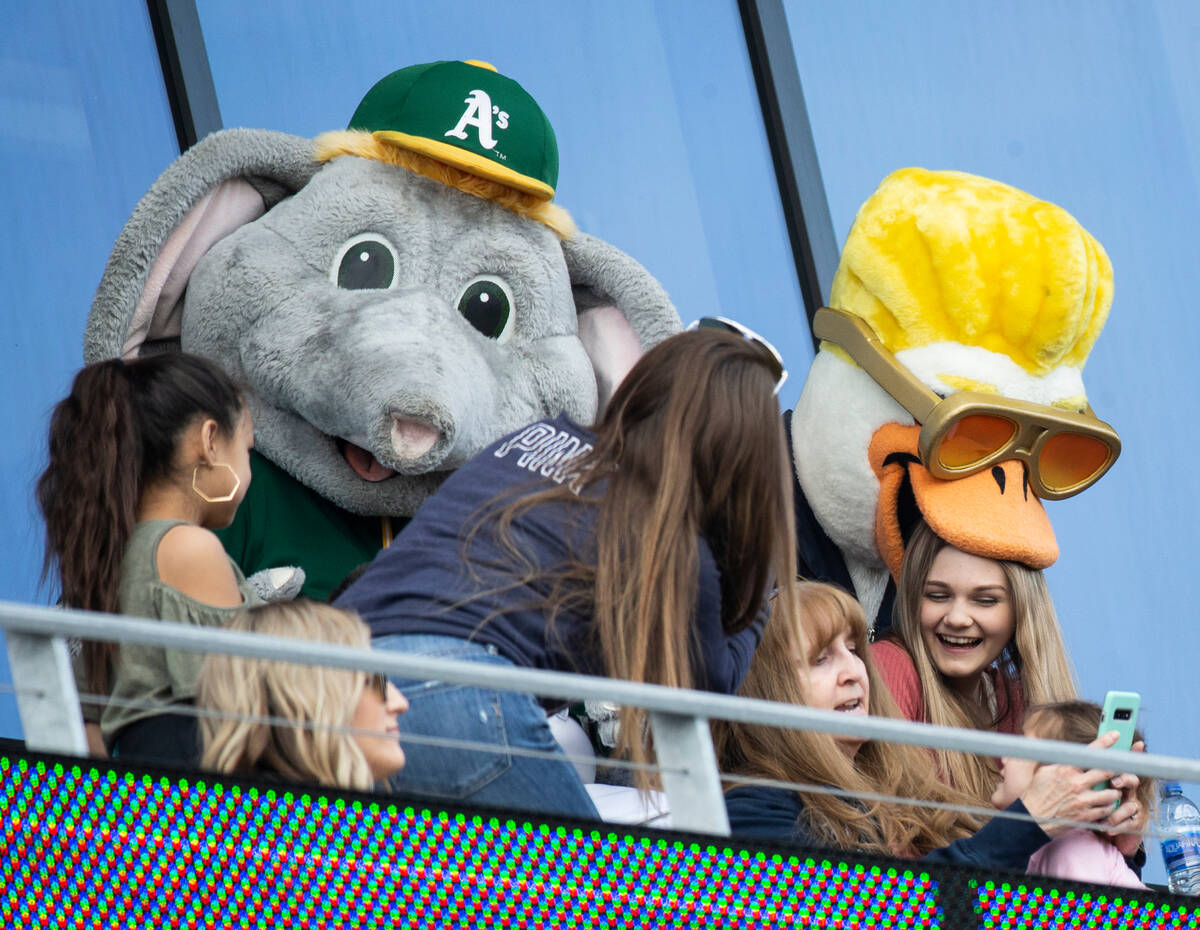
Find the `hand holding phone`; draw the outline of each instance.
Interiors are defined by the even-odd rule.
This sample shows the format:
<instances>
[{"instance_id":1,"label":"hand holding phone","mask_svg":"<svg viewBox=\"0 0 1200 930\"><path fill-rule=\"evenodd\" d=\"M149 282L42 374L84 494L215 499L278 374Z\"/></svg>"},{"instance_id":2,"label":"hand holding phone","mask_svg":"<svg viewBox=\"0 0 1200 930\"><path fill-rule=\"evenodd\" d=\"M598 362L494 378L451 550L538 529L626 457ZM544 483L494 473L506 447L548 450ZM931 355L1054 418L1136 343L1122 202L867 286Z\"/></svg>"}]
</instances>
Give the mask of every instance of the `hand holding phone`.
<instances>
[{"instance_id":1,"label":"hand holding phone","mask_svg":"<svg viewBox=\"0 0 1200 930\"><path fill-rule=\"evenodd\" d=\"M1102 715L1097 734L1098 737L1115 730L1121 735L1111 748L1129 751L1132 747L1140 705L1140 695L1134 692L1108 691L1102 709ZM1095 790L1104 790L1110 787L1109 782L1106 780L1094 786Z\"/></svg>"}]
</instances>

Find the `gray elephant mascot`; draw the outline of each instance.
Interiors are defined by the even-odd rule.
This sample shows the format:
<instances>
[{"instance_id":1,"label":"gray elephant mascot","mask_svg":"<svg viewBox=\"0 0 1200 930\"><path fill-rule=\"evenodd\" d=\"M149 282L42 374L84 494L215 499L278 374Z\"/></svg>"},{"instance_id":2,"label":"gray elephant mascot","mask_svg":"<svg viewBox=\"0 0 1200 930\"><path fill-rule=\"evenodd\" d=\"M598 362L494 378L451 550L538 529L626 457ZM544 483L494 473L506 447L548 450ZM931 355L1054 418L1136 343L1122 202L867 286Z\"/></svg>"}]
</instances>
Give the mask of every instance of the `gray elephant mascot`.
<instances>
[{"instance_id":1,"label":"gray elephant mascot","mask_svg":"<svg viewBox=\"0 0 1200 930\"><path fill-rule=\"evenodd\" d=\"M596 238L579 233L565 210L552 202L559 168L555 135L540 107L522 87L483 62L444 61L404 68L378 82L361 102L347 129L307 139L272 131L237 129L214 133L174 161L142 198L115 244L91 311L84 340L86 361L183 349L215 359L246 386L257 432L251 488L223 542L247 575L295 565L304 571L303 594L323 599L353 567L372 558L450 472L494 440L532 421L564 411L580 422L592 422L612 389L642 351L680 329L679 317L661 286L635 260Z\"/></svg>"}]
</instances>

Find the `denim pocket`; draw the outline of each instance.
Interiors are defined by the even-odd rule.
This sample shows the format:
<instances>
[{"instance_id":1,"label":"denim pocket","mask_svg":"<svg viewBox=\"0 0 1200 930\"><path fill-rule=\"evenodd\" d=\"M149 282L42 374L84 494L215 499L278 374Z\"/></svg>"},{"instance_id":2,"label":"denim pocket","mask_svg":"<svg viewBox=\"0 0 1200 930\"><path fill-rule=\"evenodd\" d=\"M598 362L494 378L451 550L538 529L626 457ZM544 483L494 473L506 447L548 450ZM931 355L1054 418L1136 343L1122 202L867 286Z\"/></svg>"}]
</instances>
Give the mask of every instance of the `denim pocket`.
<instances>
[{"instance_id":1,"label":"denim pocket","mask_svg":"<svg viewBox=\"0 0 1200 930\"><path fill-rule=\"evenodd\" d=\"M397 793L449 800L464 800L509 770L512 764L500 694L492 689L421 680L394 680L409 702L409 710L399 718L400 739L406 755L406 766L388 780ZM445 636L388 636L376 641L375 648L437 657L473 661L488 664L512 664L488 647ZM411 740L412 736L480 743L494 747L493 751L449 747Z\"/></svg>"}]
</instances>

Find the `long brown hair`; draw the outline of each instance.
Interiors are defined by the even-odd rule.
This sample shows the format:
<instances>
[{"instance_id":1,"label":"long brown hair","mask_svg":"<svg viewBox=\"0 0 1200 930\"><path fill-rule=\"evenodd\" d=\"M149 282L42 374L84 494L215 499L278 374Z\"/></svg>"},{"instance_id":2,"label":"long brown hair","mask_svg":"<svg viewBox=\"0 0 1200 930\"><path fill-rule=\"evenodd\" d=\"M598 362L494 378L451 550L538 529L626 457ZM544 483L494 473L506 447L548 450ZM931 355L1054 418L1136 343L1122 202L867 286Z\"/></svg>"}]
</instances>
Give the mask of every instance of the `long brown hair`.
<instances>
[{"instance_id":1,"label":"long brown hair","mask_svg":"<svg viewBox=\"0 0 1200 930\"><path fill-rule=\"evenodd\" d=\"M849 791L942 802L969 803L968 798L935 780L927 750L896 743L866 741L851 761L830 734L714 720L712 728L721 770L728 774L834 787ZM870 658L867 625L859 603L843 590L824 583L799 583L800 629L789 629L787 622L770 622L739 693L743 696L792 704L807 704L804 669L843 632L849 633L866 668L869 684L869 711L873 716L902 717ZM885 855L921 855L978 829L979 821L966 814L881 801L799 792L804 799L803 826L816 842L836 848L869 851ZM807 641L807 654L797 653L797 642Z\"/></svg>"},{"instance_id":2,"label":"long brown hair","mask_svg":"<svg viewBox=\"0 0 1200 930\"><path fill-rule=\"evenodd\" d=\"M550 620L567 609L590 613L595 642L608 676L687 689L693 685L694 627L701 537L709 544L721 575L721 622L727 635L751 625L773 580L780 579L775 612L794 613L795 550L790 465L772 374L761 347L729 333L703 329L676 335L645 353L619 386L598 423L594 448L577 462L577 478L504 504L490 514L496 534L525 573L520 583L536 582L549 592L543 607ZM595 508L595 559L579 558L549 573L523 562L509 532L515 518L537 503L569 499ZM644 711L624 708L618 750L644 762Z\"/></svg>"},{"instance_id":3,"label":"long brown hair","mask_svg":"<svg viewBox=\"0 0 1200 930\"><path fill-rule=\"evenodd\" d=\"M325 786L366 790L374 783L368 764L353 735L341 731L348 727L369 676L360 671L311 666L216 653L207 656L199 681L197 705L221 713L218 718L201 718L202 767L217 772L249 774L266 770L292 780L314 781ZM305 599L242 610L228 626L232 630L359 647L369 647L370 632L355 613ZM255 718L282 717L296 725L275 725Z\"/></svg>"},{"instance_id":4,"label":"long brown hair","mask_svg":"<svg viewBox=\"0 0 1200 930\"><path fill-rule=\"evenodd\" d=\"M999 673L1008 696L1020 692L1026 705L1072 700L1076 698L1076 678L1067 654L1056 613L1042 572L1016 562L997 561L1003 570L1012 600L1014 635L999 663ZM921 609L927 580L937 555L949 545L921 521L908 543L898 580L893 631L913 660L919 680L928 723L993 730L999 722L986 708L949 687L929 656L921 630ZM951 783L985 804L992 795L1000 774L993 758L937 749L939 767Z\"/></svg>"},{"instance_id":5,"label":"long brown hair","mask_svg":"<svg viewBox=\"0 0 1200 930\"><path fill-rule=\"evenodd\" d=\"M212 363L195 355L171 353L128 362L115 359L91 364L77 373L68 396L56 405L50 419L48 465L37 481L36 494L46 525L43 581L55 575L60 585L61 603L68 607L114 613L119 612L119 588L123 553L136 523L137 507L146 488L169 476L174 468L179 435L199 417L214 419L223 435L232 436L243 408L243 396L228 376ZM116 645L85 641L83 654L89 690L107 693Z\"/></svg>"}]
</instances>

